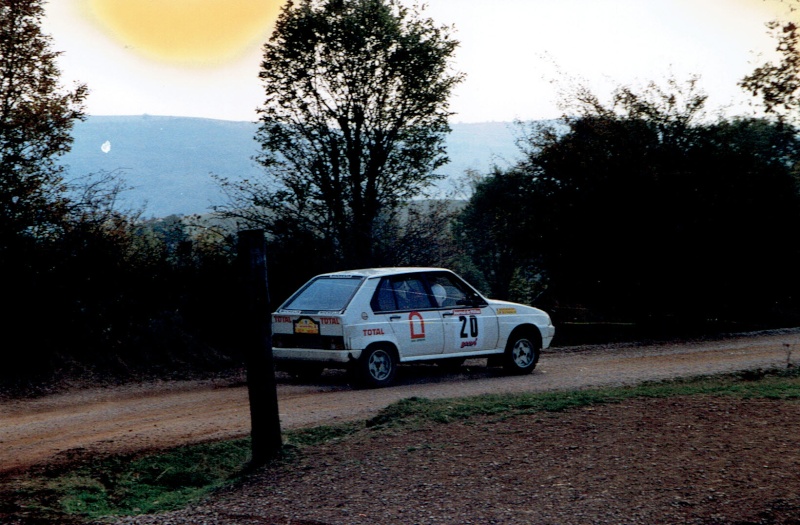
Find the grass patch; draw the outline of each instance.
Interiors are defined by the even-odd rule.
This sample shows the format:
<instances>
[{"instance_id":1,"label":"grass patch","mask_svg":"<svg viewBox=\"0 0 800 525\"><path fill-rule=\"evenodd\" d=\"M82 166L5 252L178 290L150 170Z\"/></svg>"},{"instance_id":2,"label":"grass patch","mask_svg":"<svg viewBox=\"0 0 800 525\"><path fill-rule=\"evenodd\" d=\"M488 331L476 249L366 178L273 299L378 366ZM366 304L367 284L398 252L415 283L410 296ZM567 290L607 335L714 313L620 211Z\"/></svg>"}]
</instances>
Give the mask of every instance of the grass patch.
<instances>
[{"instance_id":1,"label":"grass patch","mask_svg":"<svg viewBox=\"0 0 800 525\"><path fill-rule=\"evenodd\" d=\"M21 478L4 481L0 488L1 499L15 502L4 504L0 511L24 518L32 523L79 522L83 520L94 520L107 516L142 514L177 509L238 478L249 459L250 449L249 438L188 446L139 457L121 456L95 460L79 461L67 468L53 467L24 474Z\"/></svg>"},{"instance_id":2,"label":"grass patch","mask_svg":"<svg viewBox=\"0 0 800 525\"><path fill-rule=\"evenodd\" d=\"M509 416L539 412L554 412L601 403L614 403L636 397L661 397L695 395L731 395L745 398L800 399L800 369L792 368L784 370L759 370L730 375L709 376L644 383L634 386L544 393L490 394L467 398L434 400L412 397L392 404L366 423L367 427L405 427L433 423L446 423L476 416L495 415Z\"/></svg>"},{"instance_id":3,"label":"grass patch","mask_svg":"<svg viewBox=\"0 0 800 525\"><path fill-rule=\"evenodd\" d=\"M249 438L229 441L188 446L164 452L134 457L113 457L104 459L77 461L68 467L46 469L30 472L19 477L0 481L0 520L15 518L24 523L82 523L104 517L159 512L179 508L243 477L250 454ZM373 418L365 422L296 430L284 433L285 453L281 461L291 462L300 448L345 439L358 432L379 432L383 429L406 430L422 425L443 424L472 417L490 415L502 418L545 411L552 412L603 403L614 403L637 397L662 397L696 395L735 396L742 398L800 399L800 369L765 371L757 370L739 374L674 380L641 384L636 386L559 392L486 395L468 398L432 400L423 398L409 398L390 405Z\"/></svg>"},{"instance_id":4,"label":"grass patch","mask_svg":"<svg viewBox=\"0 0 800 525\"><path fill-rule=\"evenodd\" d=\"M291 446L311 446L336 440L345 438L363 428L363 423L343 423L338 425L329 425L295 430L284 433L284 442Z\"/></svg>"}]
</instances>

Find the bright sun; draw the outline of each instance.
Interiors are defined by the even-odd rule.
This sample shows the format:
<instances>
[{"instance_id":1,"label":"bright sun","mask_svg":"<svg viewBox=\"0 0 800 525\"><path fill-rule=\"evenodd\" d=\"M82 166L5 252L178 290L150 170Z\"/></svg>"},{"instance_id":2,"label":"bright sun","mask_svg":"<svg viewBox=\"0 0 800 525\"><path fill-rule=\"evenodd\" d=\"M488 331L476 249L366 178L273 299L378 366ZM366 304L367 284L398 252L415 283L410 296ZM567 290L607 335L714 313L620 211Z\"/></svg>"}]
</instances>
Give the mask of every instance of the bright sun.
<instances>
[{"instance_id":1,"label":"bright sun","mask_svg":"<svg viewBox=\"0 0 800 525\"><path fill-rule=\"evenodd\" d=\"M216 65L235 58L253 46L265 42L285 0L86 0L84 4L87 14L113 38L132 50L148 57L172 63L195 66Z\"/></svg>"}]
</instances>

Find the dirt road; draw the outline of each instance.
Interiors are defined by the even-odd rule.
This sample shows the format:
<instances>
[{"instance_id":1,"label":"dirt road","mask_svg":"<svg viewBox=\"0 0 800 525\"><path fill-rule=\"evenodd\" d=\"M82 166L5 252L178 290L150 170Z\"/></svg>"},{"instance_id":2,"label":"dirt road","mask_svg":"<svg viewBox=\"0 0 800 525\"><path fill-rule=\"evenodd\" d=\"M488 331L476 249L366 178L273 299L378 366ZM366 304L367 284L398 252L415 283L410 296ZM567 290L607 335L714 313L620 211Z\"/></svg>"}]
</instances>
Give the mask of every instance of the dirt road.
<instances>
[{"instance_id":1,"label":"dirt road","mask_svg":"<svg viewBox=\"0 0 800 525\"><path fill-rule=\"evenodd\" d=\"M457 373L445 373L430 365L402 368L396 387L378 390L353 390L342 373L329 372L315 385L302 385L279 376L278 396L283 429L369 418L394 401L413 396L432 398L453 397L505 392L548 391L637 383L643 381L762 368L786 367L787 361L800 362L800 328L732 337L712 341L641 346L630 345L554 348L544 353L535 372L530 376L504 377L499 370L486 368L483 361L470 361ZM78 452L115 453L162 448L182 444L246 435L249 431L249 409L246 386L228 381L196 381L152 383L112 388L84 389L38 399L6 401L0 408L0 473L54 460Z\"/></svg>"}]
</instances>

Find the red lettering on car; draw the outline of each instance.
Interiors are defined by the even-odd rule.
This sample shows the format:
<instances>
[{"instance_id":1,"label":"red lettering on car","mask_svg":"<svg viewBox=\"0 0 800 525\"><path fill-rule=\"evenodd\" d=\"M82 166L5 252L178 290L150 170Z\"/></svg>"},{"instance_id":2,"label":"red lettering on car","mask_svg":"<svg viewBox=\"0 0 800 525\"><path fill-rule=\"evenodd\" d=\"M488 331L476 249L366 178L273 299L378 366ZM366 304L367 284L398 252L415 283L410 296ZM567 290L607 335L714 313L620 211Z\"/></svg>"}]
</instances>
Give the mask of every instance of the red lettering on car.
<instances>
[{"instance_id":1,"label":"red lettering on car","mask_svg":"<svg viewBox=\"0 0 800 525\"><path fill-rule=\"evenodd\" d=\"M409 315L410 337L413 340L418 340L425 339L425 325L423 317L419 312L411 312Z\"/></svg>"}]
</instances>

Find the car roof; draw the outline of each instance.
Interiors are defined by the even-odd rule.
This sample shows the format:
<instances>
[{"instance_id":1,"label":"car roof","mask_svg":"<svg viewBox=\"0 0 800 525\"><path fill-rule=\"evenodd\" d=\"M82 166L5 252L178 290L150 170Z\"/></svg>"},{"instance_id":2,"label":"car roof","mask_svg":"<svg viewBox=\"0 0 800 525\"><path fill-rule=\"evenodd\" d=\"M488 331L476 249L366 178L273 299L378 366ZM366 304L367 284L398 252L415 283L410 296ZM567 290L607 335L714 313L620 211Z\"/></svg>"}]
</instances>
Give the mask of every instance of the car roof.
<instances>
[{"instance_id":1,"label":"car roof","mask_svg":"<svg viewBox=\"0 0 800 525\"><path fill-rule=\"evenodd\" d=\"M370 268L354 270L350 270L328 273L319 275L318 277L335 276L339 277L343 276L364 277L381 277L390 275L434 271L445 271L449 272L449 270L443 268L427 267L383 267L381 268Z\"/></svg>"}]
</instances>

